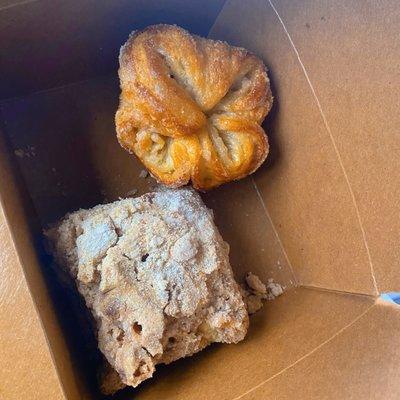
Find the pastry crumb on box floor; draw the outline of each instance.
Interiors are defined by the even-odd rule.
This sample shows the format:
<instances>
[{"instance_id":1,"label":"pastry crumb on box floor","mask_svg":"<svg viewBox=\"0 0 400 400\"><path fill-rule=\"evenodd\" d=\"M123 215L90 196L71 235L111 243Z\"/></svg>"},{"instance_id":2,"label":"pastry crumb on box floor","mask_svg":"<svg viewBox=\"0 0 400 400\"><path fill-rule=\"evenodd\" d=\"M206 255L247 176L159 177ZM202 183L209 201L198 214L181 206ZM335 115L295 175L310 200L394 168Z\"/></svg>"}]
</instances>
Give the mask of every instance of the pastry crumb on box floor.
<instances>
[{"instance_id":1,"label":"pastry crumb on box floor","mask_svg":"<svg viewBox=\"0 0 400 400\"><path fill-rule=\"evenodd\" d=\"M273 278L269 278L266 284L263 283L258 276L250 272L245 276L245 283L242 287L242 294L249 314L253 314L262 308L263 305L262 300L273 300L279 296L283 293L284 289L279 283L274 282Z\"/></svg>"}]
</instances>

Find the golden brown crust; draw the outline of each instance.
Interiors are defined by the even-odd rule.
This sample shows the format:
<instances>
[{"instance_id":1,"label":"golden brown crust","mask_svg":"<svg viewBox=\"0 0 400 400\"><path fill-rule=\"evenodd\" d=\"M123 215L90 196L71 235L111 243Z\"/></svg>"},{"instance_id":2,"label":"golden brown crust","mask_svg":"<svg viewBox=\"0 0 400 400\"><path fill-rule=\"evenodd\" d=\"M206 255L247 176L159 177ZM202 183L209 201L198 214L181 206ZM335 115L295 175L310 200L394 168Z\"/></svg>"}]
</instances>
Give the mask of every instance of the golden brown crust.
<instances>
[{"instance_id":1,"label":"golden brown crust","mask_svg":"<svg viewBox=\"0 0 400 400\"><path fill-rule=\"evenodd\" d=\"M120 105L116 115L117 136L121 145L130 152L135 154L159 181L171 187L181 186L191 181L196 189L207 190L229 181L242 178L256 170L268 155L268 143L266 135L260 125L271 108L272 97L265 67L261 60L244 49L230 46L223 42L206 39L192 35L178 26L156 25L131 34L128 40L121 49L119 74L121 85Z\"/></svg>"}]
</instances>

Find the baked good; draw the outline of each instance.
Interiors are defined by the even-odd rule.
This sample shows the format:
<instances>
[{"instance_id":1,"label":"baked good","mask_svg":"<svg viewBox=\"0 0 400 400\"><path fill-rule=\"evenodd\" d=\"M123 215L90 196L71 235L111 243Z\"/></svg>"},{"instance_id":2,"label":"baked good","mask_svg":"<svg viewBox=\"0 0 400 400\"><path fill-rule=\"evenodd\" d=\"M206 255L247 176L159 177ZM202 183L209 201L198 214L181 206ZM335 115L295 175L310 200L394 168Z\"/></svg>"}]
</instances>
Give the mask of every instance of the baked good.
<instances>
[{"instance_id":1,"label":"baked good","mask_svg":"<svg viewBox=\"0 0 400 400\"><path fill-rule=\"evenodd\" d=\"M119 141L124 148L138 157L157 180L171 187L178 187L186 184L191 180L194 187L201 190L207 190L229 181L242 178L256 170L268 155L268 143L266 135L260 124L271 108L272 98L268 77L263 62L245 49L231 46L224 42L207 39L192 35L178 26L156 25L139 32L133 32L121 49L119 58L120 66L119 73L121 89L120 102L116 117L116 128Z\"/></svg>"},{"instance_id":2,"label":"baked good","mask_svg":"<svg viewBox=\"0 0 400 400\"><path fill-rule=\"evenodd\" d=\"M243 339L248 327L248 315L230 266L228 257L229 247L220 236L213 222L212 212L205 207L198 194L191 189L164 189L133 199L126 199L69 214L47 232L56 262L74 278L77 287L94 317L97 333L98 345L108 362L117 372L123 384L136 386L153 374L156 364L170 362L197 352L213 342L236 343ZM113 385L118 387L120 383L113 377Z\"/></svg>"}]
</instances>

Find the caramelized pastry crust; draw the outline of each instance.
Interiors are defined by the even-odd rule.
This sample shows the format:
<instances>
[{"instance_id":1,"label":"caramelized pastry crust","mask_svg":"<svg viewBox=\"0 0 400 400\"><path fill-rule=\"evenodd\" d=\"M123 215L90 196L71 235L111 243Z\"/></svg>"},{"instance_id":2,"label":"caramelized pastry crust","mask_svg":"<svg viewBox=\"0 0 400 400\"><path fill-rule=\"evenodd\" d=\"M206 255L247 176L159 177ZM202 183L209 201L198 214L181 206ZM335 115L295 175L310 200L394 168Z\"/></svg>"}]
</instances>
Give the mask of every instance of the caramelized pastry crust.
<instances>
[{"instance_id":1,"label":"caramelized pastry crust","mask_svg":"<svg viewBox=\"0 0 400 400\"><path fill-rule=\"evenodd\" d=\"M266 68L260 59L242 48L233 47L225 43L195 36L176 26L156 25L139 32L133 32L121 50L119 75L121 87L120 105L116 115L116 128L119 141L124 148L138 157L157 180L171 187L183 186L191 180L194 187L201 190L207 190L229 181L240 179L253 172L262 164L268 153L268 142L264 131L260 125L271 108L272 98Z\"/></svg>"}]
</instances>

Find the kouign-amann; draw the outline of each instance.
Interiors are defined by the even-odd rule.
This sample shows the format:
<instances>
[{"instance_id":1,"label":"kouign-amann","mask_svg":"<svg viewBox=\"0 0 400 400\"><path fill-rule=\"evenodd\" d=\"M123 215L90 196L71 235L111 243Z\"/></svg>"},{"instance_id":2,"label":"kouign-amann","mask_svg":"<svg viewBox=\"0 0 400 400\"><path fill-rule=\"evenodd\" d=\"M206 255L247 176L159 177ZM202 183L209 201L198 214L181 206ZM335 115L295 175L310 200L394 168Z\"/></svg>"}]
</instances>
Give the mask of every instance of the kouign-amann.
<instances>
[{"instance_id":1,"label":"kouign-amann","mask_svg":"<svg viewBox=\"0 0 400 400\"><path fill-rule=\"evenodd\" d=\"M272 104L272 96L266 68L260 59L243 48L231 46L224 42L198 37L177 26L165 25L156 25L139 32L133 32L120 51L120 66L119 73L121 89L120 102L116 117L117 138L123 147L138 157L157 180L170 187L179 187L191 181L194 187L201 190L207 190L229 181L242 178L255 171L265 159L269 149L267 137L261 125Z\"/></svg>"}]
</instances>

